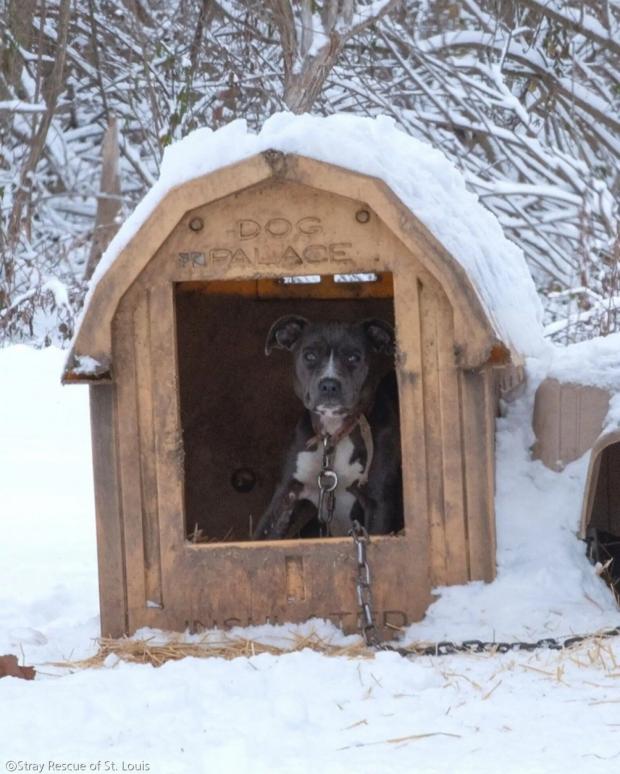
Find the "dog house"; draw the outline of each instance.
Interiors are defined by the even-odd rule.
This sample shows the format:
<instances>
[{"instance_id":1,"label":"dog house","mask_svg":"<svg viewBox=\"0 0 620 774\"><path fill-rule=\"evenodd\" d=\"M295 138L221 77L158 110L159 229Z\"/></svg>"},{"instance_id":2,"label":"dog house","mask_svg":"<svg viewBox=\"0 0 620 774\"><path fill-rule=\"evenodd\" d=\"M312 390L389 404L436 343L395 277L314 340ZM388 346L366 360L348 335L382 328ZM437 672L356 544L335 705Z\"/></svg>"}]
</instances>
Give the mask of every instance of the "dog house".
<instances>
[{"instance_id":1,"label":"dog house","mask_svg":"<svg viewBox=\"0 0 620 774\"><path fill-rule=\"evenodd\" d=\"M614 390L576 382L565 382L555 378L548 378L541 383L536 394L534 413L534 428L537 439L533 452L549 469L560 470L589 451L589 458L581 510L579 537L587 543L587 551L591 560L603 564L612 559L611 566L604 576L619 597L620 589L620 430L604 428Z\"/></svg>"},{"instance_id":2,"label":"dog house","mask_svg":"<svg viewBox=\"0 0 620 774\"><path fill-rule=\"evenodd\" d=\"M147 215L92 289L62 380L90 385L102 634L118 636L144 626L174 630L326 617L350 631L356 630L355 552L350 538L312 538L254 542L249 537L277 482L284 450L302 406L291 390L290 361L283 352L265 359L263 347L269 324L282 314L297 313L317 319L382 317L395 323L403 473L404 528L398 535L373 535L369 549L375 614L386 635L425 614L432 587L495 577L494 478L494 431L499 398L523 378L519 355L500 334L465 269L382 180L299 155L270 150L190 180L169 191Z\"/></svg>"}]
</instances>

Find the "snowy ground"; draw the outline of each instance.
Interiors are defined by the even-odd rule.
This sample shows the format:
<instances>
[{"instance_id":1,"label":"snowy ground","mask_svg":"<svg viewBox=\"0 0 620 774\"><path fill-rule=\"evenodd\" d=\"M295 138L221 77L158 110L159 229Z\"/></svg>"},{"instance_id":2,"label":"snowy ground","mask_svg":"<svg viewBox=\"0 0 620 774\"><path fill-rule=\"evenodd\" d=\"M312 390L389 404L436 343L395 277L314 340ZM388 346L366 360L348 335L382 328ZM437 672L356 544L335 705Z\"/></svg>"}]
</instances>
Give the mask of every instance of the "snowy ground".
<instances>
[{"instance_id":1,"label":"snowy ground","mask_svg":"<svg viewBox=\"0 0 620 774\"><path fill-rule=\"evenodd\" d=\"M58 386L63 353L14 347L0 353L0 654L12 652L39 670L34 683L6 677L0 681L0 771L149 771L164 774L180 772L373 772L603 772L620 759L620 642L591 643L572 652L408 659L387 652L369 660L326 657L309 651L228 661L188 659L157 668L117 663L98 670L60 672L45 662L93 654L98 630L97 580L86 388ZM528 460L527 447L532 440L523 430L530 408L526 397L499 423L498 580L444 590L424 621L407 631L407 640L476 637L487 639L536 638L619 625L620 617L608 591L584 559L582 545L575 539L585 459L557 475ZM261 628L262 637L282 638L290 630ZM317 624L324 636L340 636L325 624Z\"/></svg>"}]
</instances>

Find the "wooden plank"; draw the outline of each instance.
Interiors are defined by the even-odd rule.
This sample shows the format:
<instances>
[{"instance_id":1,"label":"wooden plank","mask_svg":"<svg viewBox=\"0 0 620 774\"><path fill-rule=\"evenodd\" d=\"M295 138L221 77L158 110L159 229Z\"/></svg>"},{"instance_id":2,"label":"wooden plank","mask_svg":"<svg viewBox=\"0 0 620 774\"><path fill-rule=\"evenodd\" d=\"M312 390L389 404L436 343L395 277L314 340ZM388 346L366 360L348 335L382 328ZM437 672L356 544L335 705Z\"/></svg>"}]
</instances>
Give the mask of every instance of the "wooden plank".
<instances>
[{"instance_id":1,"label":"wooden plank","mask_svg":"<svg viewBox=\"0 0 620 774\"><path fill-rule=\"evenodd\" d=\"M436 315L437 323L437 348L439 383L439 412L442 447L443 509L446 571L435 580L439 585L464 583L470 578L467 515L465 511L464 472L461 413L462 409L454 351L455 344L452 314L447 299L441 293L437 299Z\"/></svg>"},{"instance_id":2,"label":"wooden plank","mask_svg":"<svg viewBox=\"0 0 620 774\"><path fill-rule=\"evenodd\" d=\"M468 525L470 574L472 580L492 580L495 575L495 542L493 484L494 458L492 445L494 418L490 416L490 400L488 394L491 382L491 373L467 370L459 373L463 422L463 436L466 504Z\"/></svg>"},{"instance_id":3,"label":"wooden plank","mask_svg":"<svg viewBox=\"0 0 620 774\"><path fill-rule=\"evenodd\" d=\"M178 283L177 292L183 293L187 292L223 295L232 295L252 298L257 296L258 290L258 281L255 279L236 279L238 280L211 281L207 282L203 281L190 281Z\"/></svg>"},{"instance_id":4,"label":"wooden plank","mask_svg":"<svg viewBox=\"0 0 620 774\"><path fill-rule=\"evenodd\" d=\"M399 389L399 406L401 433L401 450L403 462L403 492L405 532L407 536L409 556L406 560L419 568L418 587L414 592L420 600L419 605L430 599L431 575L429 559L431 548L431 541L428 516L427 441L425 415L420 298L420 283L417 266L410 264L407 268L403 265L395 276L395 314L397 341L397 373Z\"/></svg>"},{"instance_id":5,"label":"wooden plank","mask_svg":"<svg viewBox=\"0 0 620 774\"><path fill-rule=\"evenodd\" d=\"M316 298L329 299L393 298L393 284L391 274L387 273L378 274L377 280L365 282L335 282L334 275L322 274L318 283L284 283L279 279L268 278L258 280L258 295L262 298Z\"/></svg>"},{"instance_id":6,"label":"wooden plank","mask_svg":"<svg viewBox=\"0 0 620 774\"><path fill-rule=\"evenodd\" d=\"M285 559L287 592L287 599L289 602L298 600L303 601L306 597L305 587L306 583L304 569L303 557L295 556L286 556Z\"/></svg>"},{"instance_id":7,"label":"wooden plank","mask_svg":"<svg viewBox=\"0 0 620 774\"><path fill-rule=\"evenodd\" d=\"M127 590L129 630L134 629L146 599L144 568L144 550L142 524L142 496L137 391L133 317L135 305L144 302L135 288L124 299L114 320L114 357L116 365L116 374L119 465L119 479L122 507Z\"/></svg>"},{"instance_id":8,"label":"wooden plank","mask_svg":"<svg viewBox=\"0 0 620 774\"><path fill-rule=\"evenodd\" d=\"M150 331L151 393L154 439L156 459L155 474L161 561L161 602L165 606L173 597L179 582L183 582L182 568L175 565L179 553L185 542L185 523L183 501L183 449L180 422L176 333L174 309L173 285L165 281L151 286L149 320Z\"/></svg>"},{"instance_id":9,"label":"wooden plank","mask_svg":"<svg viewBox=\"0 0 620 774\"><path fill-rule=\"evenodd\" d=\"M494 367L488 366L484 370L486 450L485 462L486 484L486 507L484 514L486 521L484 532L487 541L485 546L486 562L480 566L484 579L488 581L493 580L496 576L497 537L495 507L496 485L496 424L499 411L499 394Z\"/></svg>"},{"instance_id":10,"label":"wooden plank","mask_svg":"<svg viewBox=\"0 0 620 774\"><path fill-rule=\"evenodd\" d=\"M95 498L101 629L101 636L119 637L127 632L128 626L124 548L121 505L119 493L116 402L116 388L109 384L101 384L89 387L94 481L95 485Z\"/></svg>"},{"instance_id":11,"label":"wooden plank","mask_svg":"<svg viewBox=\"0 0 620 774\"><path fill-rule=\"evenodd\" d=\"M426 284L418 282L418 290L420 317L422 368L422 382L424 401L426 470L427 480L427 510L430 534L430 574L432 585L439 585L447 575L447 545L446 526L444 520L444 470L439 365L439 339L437 315L437 309L440 302L436 293Z\"/></svg>"},{"instance_id":12,"label":"wooden plank","mask_svg":"<svg viewBox=\"0 0 620 774\"><path fill-rule=\"evenodd\" d=\"M268 298L311 298L334 299L383 298L393 298L393 283L391 273L384 272L377 275L377 280L336 282L335 275L324 274L319 276L319 282L297 283L283 282L283 278L237 279L206 281L189 281L179 283L178 292L198 292L208 294Z\"/></svg>"},{"instance_id":13,"label":"wooden plank","mask_svg":"<svg viewBox=\"0 0 620 774\"><path fill-rule=\"evenodd\" d=\"M141 296L141 300L134 309L133 318L137 413L139 433L139 449L142 516L142 527L145 580L145 603L162 604L160 543L159 534L159 510L157 496L157 480L153 398L153 343L151 335L151 328L153 324L149 290L145 290Z\"/></svg>"},{"instance_id":14,"label":"wooden plank","mask_svg":"<svg viewBox=\"0 0 620 774\"><path fill-rule=\"evenodd\" d=\"M164 609L145 611L144 619L155 625L176 630L190 629L197 631L215 626L226 628L237 625L304 621L316 616L330 619L349 633L357 631L358 612L354 579L356 570L354 545L349 538L318 540L291 540L253 543L185 545L178 558L173 596L166 595ZM386 638L393 638L395 630L389 626L405 626L422 616L429 602L428 583L421 566L412 562L412 546L417 538L412 534L410 541L406 536L373 538L367 552L372 575L373 605L380 633Z\"/></svg>"}]
</instances>

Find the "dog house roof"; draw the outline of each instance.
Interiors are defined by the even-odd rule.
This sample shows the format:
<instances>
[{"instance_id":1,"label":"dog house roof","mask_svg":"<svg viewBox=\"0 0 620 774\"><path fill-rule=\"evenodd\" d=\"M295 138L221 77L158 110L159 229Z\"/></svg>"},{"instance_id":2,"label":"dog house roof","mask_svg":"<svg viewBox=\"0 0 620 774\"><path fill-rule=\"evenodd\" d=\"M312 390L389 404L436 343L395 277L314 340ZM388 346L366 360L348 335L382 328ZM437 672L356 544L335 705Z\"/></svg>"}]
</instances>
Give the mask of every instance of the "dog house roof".
<instances>
[{"instance_id":1,"label":"dog house roof","mask_svg":"<svg viewBox=\"0 0 620 774\"><path fill-rule=\"evenodd\" d=\"M542 334L541 305L521 249L506 239L495 216L480 204L476 196L467 190L462 176L441 152L399 130L392 119L383 116L373 119L344 114L322 117L281 113L268 119L259 133L249 132L245 120L238 120L218 130L199 129L165 150L159 179L115 236L94 273L72 345L65 375L70 371L74 378L90 378L107 369L105 346L94 346L92 331L98 326L109 326L110 319L103 319L96 298L112 291L102 280L118 269L119 260L132 255L133 270L149 261L150 255L139 256L139 240L143 229L156 220L164 199L171 207L175 191L224 167L241 162L250 165L253 157L270 150L323 162L380 180L392 191L395 206L409 211L421 226L431 251L440 246L433 260L440 274L442 262L459 264L451 267L471 308L479 307L493 338L504 345L517 357L542 355L546 347ZM364 188L360 182L358 197L371 203ZM128 273L126 288L137 274ZM218 192L220 196L235 193L233 189ZM268 176L264 159L262 179ZM191 201L185 211L199 204ZM109 331L103 338L109 342Z\"/></svg>"}]
</instances>

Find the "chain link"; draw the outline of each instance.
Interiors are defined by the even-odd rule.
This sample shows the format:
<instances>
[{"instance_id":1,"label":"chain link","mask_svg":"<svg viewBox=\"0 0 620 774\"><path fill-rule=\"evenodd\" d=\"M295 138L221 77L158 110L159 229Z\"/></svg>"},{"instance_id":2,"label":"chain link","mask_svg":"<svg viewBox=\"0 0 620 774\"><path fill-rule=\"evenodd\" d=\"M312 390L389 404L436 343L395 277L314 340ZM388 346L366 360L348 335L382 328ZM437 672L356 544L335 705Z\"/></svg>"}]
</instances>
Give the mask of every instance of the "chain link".
<instances>
[{"instance_id":1,"label":"chain link","mask_svg":"<svg viewBox=\"0 0 620 774\"><path fill-rule=\"evenodd\" d=\"M338 477L336 472L332 467L332 462L331 458L334 451L329 434L322 438L323 447L322 464L321 469L317 477L317 481L319 490L319 497L317 506L320 529L320 535L324 536L324 531L327 536L331 535L330 526L333 518L335 507L335 490L338 485Z\"/></svg>"},{"instance_id":2,"label":"chain link","mask_svg":"<svg viewBox=\"0 0 620 774\"><path fill-rule=\"evenodd\" d=\"M620 636L620 626L588 635L571 636L566 638L544 638L536 641L492 642L477 640L469 640L461 642L443 641L435 643L421 644L413 644L409 646L401 646L386 644L379 645L377 649L390 651L398 653L404 657L419 656L443 656L463 653L474 654L479 653L502 654L512 652L530 652L545 648L551 650L564 650L592 639L607 639Z\"/></svg>"},{"instance_id":3,"label":"chain link","mask_svg":"<svg viewBox=\"0 0 620 774\"><path fill-rule=\"evenodd\" d=\"M353 538L356 554L357 575L356 580L356 589L359 612L359 627L367 646L372 647L381 647L381 639L375 623L372 606L371 583L371 576L370 569L367 559L367 547L370 541L368 532L357 520L353 520L351 529L349 533Z\"/></svg>"}]
</instances>

